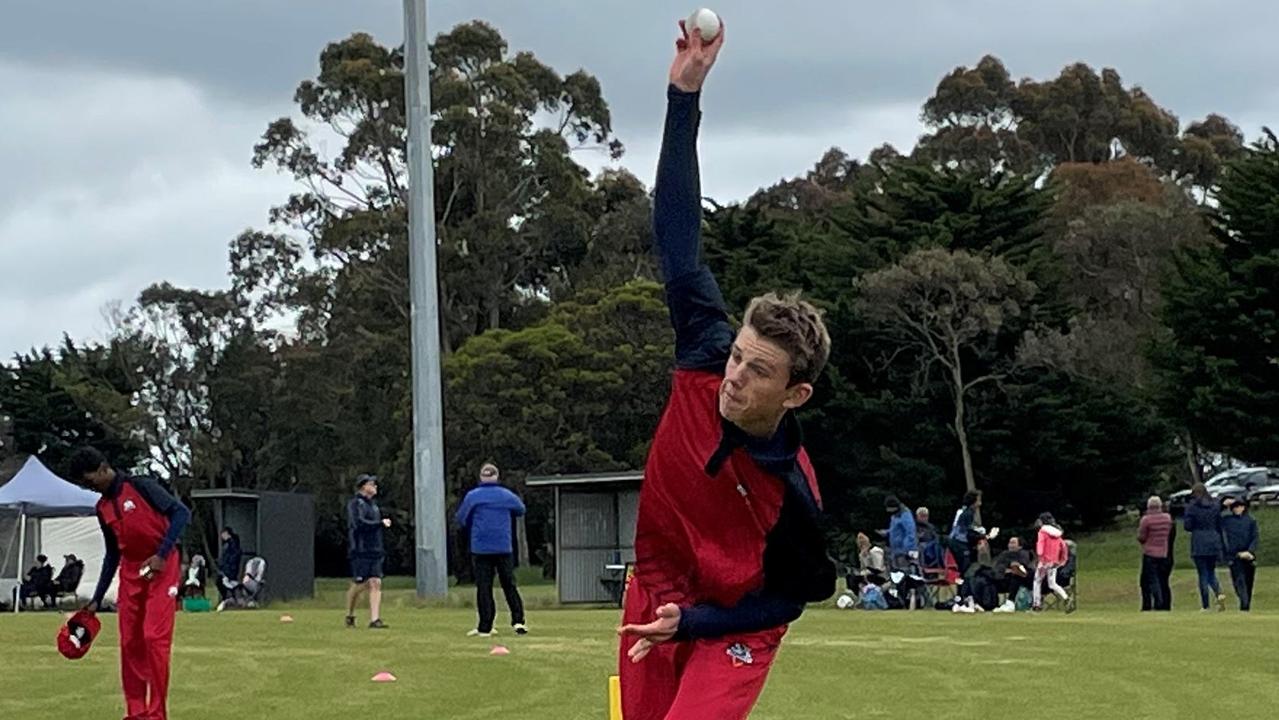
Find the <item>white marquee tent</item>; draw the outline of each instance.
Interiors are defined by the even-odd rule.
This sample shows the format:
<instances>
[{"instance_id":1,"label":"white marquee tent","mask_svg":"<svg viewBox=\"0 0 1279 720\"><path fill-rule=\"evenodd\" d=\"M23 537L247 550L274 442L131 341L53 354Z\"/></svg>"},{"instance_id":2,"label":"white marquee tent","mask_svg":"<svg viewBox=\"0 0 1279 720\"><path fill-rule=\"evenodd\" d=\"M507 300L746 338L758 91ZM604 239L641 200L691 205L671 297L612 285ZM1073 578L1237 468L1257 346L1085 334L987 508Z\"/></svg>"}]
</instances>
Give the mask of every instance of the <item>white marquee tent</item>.
<instances>
[{"instance_id":1,"label":"white marquee tent","mask_svg":"<svg viewBox=\"0 0 1279 720\"><path fill-rule=\"evenodd\" d=\"M9 482L0 487L0 506L12 515L12 527L9 532L0 531L0 598L11 601L23 575L32 564L36 554L48 554L55 569L59 568L64 555L73 554L86 564L79 591L82 596L91 592L100 571L104 556L103 539L93 512L98 496L61 478L46 468L36 457L32 456Z\"/></svg>"}]
</instances>

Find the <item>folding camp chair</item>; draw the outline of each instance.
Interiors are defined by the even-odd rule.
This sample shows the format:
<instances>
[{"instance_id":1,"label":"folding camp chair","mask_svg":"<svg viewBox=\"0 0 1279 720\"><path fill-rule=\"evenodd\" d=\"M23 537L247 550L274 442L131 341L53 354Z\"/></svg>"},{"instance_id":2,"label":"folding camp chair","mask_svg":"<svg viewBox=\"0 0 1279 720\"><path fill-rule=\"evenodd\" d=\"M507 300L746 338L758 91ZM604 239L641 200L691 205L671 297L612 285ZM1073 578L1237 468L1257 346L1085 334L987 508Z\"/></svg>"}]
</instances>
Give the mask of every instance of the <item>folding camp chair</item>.
<instances>
[{"instance_id":1,"label":"folding camp chair","mask_svg":"<svg viewBox=\"0 0 1279 720\"><path fill-rule=\"evenodd\" d=\"M1064 600L1048 589L1046 581L1041 581L1045 584L1041 589L1043 598L1042 605L1043 610L1054 609L1061 609L1069 613L1077 609L1078 584L1077 559L1077 547L1075 542L1067 539L1068 557L1067 563L1057 570L1057 582L1066 592L1068 597Z\"/></svg>"},{"instance_id":2,"label":"folding camp chair","mask_svg":"<svg viewBox=\"0 0 1279 720\"><path fill-rule=\"evenodd\" d=\"M921 559L935 561L924 563L921 572L924 579L924 588L926 605L935 605L954 599L957 594L957 585L960 575L957 562L952 552L942 547L940 553L940 564L935 564L936 556L931 556L927 553L921 554Z\"/></svg>"}]
</instances>

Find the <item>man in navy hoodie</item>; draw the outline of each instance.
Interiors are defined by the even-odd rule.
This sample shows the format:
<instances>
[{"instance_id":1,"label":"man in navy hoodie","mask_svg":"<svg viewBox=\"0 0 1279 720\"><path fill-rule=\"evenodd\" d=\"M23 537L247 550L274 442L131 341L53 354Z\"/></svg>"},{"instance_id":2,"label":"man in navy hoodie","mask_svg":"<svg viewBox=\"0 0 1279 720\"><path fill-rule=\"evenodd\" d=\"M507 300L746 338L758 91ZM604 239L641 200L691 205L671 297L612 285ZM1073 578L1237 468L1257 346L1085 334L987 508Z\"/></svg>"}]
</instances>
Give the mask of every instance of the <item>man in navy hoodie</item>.
<instances>
[{"instance_id":1,"label":"man in navy hoodie","mask_svg":"<svg viewBox=\"0 0 1279 720\"><path fill-rule=\"evenodd\" d=\"M1255 576L1255 555L1258 546L1259 536L1257 521L1248 513L1249 502L1243 498L1232 501L1229 507L1230 514L1223 518L1221 523L1225 547L1225 556L1229 563L1233 585L1239 600L1241 611L1249 612Z\"/></svg>"},{"instance_id":2,"label":"man in navy hoodie","mask_svg":"<svg viewBox=\"0 0 1279 720\"><path fill-rule=\"evenodd\" d=\"M511 528L513 518L526 514L525 505L515 493L499 484L500 475L497 467L492 464L485 464L480 471L480 484L466 494L457 512L456 519L470 543L476 585L478 620L476 628L468 632L468 636L488 637L492 635L496 610L492 586L495 573L500 583L511 615L512 627L517 635L527 634L522 600L517 589L513 569L513 544Z\"/></svg>"}]
</instances>

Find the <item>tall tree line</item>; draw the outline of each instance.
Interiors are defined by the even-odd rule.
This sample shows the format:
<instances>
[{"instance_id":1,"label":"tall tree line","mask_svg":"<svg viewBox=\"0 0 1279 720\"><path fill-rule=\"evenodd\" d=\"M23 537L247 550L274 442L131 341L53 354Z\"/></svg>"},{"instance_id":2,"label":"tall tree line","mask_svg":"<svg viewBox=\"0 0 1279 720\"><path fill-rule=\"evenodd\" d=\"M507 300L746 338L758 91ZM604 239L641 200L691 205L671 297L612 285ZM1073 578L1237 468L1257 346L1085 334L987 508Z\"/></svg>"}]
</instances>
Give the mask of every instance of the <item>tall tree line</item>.
<instances>
[{"instance_id":1,"label":"tall tree line","mask_svg":"<svg viewBox=\"0 0 1279 720\"><path fill-rule=\"evenodd\" d=\"M1014 81L997 58L945 74L921 111L928 131L908 156L887 145L860 161L833 147L807 172L731 204L706 204L706 255L735 309L764 289L801 288L826 310L834 344L833 361L803 422L840 540L881 523L883 493L950 512L966 488L985 492L987 514L1015 526L1046 510L1078 525L1100 525L1143 493L1193 480L1209 451L1257 462L1279 461L1279 147L1270 133L1249 147L1231 122L1216 114L1186 125L1115 71L1072 64L1054 79ZM318 499L320 571L341 572L342 506L355 473L376 472L397 531L390 533L392 571L408 571L413 558L406 139L402 52L357 33L322 50L317 76L300 84L294 96L299 116L272 121L251 154L254 166L290 173L299 189L270 212L268 228L247 230L229 243L229 289L212 291L158 284L113 314L114 333L104 343L63 344L18 355L0 369L1 454L39 454L57 469L79 442L98 443L122 465L162 471L180 489L235 487L309 491ZM512 52L496 28L474 21L440 35L431 47L448 491L452 507L484 461L498 462L518 491L528 474L641 467L665 395L672 340L649 246L649 192L642 181L619 169L591 176L576 159L584 151L623 156L600 83L583 69L564 76L526 52ZM531 494L526 544L536 550L552 536L550 499Z\"/></svg>"}]
</instances>

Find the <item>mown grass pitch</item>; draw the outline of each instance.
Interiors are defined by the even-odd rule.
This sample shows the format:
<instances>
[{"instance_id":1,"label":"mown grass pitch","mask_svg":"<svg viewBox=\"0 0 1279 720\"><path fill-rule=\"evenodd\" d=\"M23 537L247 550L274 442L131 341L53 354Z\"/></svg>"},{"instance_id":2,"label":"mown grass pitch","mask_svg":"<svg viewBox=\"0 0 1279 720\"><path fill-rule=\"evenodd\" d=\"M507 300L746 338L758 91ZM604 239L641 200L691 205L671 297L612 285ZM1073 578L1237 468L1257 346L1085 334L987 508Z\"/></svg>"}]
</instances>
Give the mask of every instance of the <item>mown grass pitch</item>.
<instances>
[{"instance_id":1,"label":"mown grass pitch","mask_svg":"<svg viewBox=\"0 0 1279 720\"><path fill-rule=\"evenodd\" d=\"M753 718L1000 717L1075 720L1098 718L1274 718L1279 711L1279 611L1279 571L1264 567L1259 579L1256 613L1198 613L1190 570L1177 572L1175 612L1156 616L1134 612L1134 571L1097 569L1082 576L1080 612L1073 614L959 616L935 611L869 613L817 607L795 625ZM243 718L281 720L375 717L383 720L437 718L605 719L607 677L614 670L616 609L551 609L551 587L528 587L532 633L524 638L505 633L491 641L464 637L475 620L466 600L471 588L457 588L448 602L420 604L401 578L390 592L385 616L393 629L384 633L343 629L339 582L323 581L317 599L288 608L179 616L170 715L177 720ZM0 718L121 717L114 618L107 615L106 632L87 659L70 663L55 653L52 640L61 618L52 613L0 617ZM388 669L400 678L395 684L372 684L371 675ZM509 657L489 656L494 641L510 647ZM296 619L289 625L278 621L285 611Z\"/></svg>"}]
</instances>

